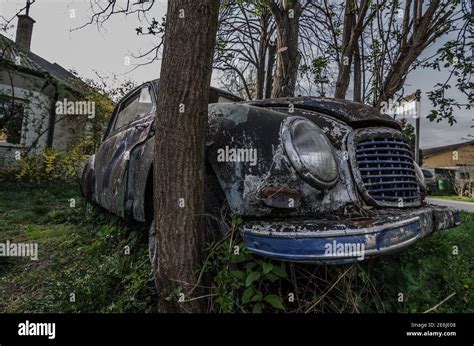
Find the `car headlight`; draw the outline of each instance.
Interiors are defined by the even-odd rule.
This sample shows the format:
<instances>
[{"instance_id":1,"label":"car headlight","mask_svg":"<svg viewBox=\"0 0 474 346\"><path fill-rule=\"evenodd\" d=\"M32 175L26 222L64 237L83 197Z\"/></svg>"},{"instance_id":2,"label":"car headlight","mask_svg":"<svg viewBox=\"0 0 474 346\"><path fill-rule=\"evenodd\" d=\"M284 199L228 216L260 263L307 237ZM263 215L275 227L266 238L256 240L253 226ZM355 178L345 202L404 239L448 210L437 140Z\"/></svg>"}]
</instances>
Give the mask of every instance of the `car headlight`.
<instances>
[{"instance_id":1,"label":"car headlight","mask_svg":"<svg viewBox=\"0 0 474 346\"><path fill-rule=\"evenodd\" d=\"M425 178L423 172L419 166L414 160L413 162L415 169L416 176L418 180L422 186L422 187L426 189L426 185Z\"/></svg>"},{"instance_id":2,"label":"car headlight","mask_svg":"<svg viewBox=\"0 0 474 346\"><path fill-rule=\"evenodd\" d=\"M330 187L334 185L338 178L338 171L335 150L328 138L321 129L312 122L305 118L301 117L291 117L284 120L282 128L282 138L286 152L292 164L298 173L304 180L313 185L324 188Z\"/></svg>"}]
</instances>

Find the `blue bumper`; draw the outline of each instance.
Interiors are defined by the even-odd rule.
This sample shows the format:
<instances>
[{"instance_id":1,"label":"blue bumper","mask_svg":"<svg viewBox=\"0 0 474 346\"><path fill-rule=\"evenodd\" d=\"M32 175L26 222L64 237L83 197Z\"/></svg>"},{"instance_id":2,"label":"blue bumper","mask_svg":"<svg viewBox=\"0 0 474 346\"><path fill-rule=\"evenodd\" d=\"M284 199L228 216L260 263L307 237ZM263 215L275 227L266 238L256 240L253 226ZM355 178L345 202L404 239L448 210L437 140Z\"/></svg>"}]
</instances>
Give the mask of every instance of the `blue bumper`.
<instances>
[{"instance_id":1,"label":"blue bumper","mask_svg":"<svg viewBox=\"0 0 474 346\"><path fill-rule=\"evenodd\" d=\"M405 248L431 232L452 227L460 223L459 211L450 208L430 206L403 211L398 210L390 212L385 211L382 215L371 218L336 221L315 220L279 221L252 222L244 224L241 229L246 247L251 252L266 257L288 261L327 264L336 264L351 263Z\"/></svg>"}]
</instances>

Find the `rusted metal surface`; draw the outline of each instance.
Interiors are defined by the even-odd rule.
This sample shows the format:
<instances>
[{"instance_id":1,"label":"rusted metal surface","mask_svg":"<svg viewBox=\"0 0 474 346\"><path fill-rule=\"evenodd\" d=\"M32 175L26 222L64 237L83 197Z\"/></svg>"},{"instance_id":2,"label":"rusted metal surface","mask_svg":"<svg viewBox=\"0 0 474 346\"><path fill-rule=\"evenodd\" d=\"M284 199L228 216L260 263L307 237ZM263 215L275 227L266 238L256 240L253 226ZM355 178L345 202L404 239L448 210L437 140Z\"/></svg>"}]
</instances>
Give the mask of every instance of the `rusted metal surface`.
<instances>
[{"instance_id":1,"label":"rusted metal surface","mask_svg":"<svg viewBox=\"0 0 474 346\"><path fill-rule=\"evenodd\" d=\"M346 100L318 97L297 97L291 98L270 99L250 101L246 103L262 107L284 107L289 108L291 104L299 108L312 110L321 113L329 115L334 117L357 128L366 126L370 124L375 125L380 125L392 127L396 129L400 129L400 125L389 116L379 112L374 108L358 103Z\"/></svg>"},{"instance_id":2,"label":"rusted metal surface","mask_svg":"<svg viewBox=\"0 0 474 346\"><path fill-rule=\"evenodd\" d=\"M238 104L230 105L213 104L209 108L209 116L210 120L209 131L210 137L208 151L208 159L220 181L231 210L242 215L253 216L262 216L275 214L275 210L263 204L259 197L259 191L263 188L269 186L284 186L302 193L301 206L296 210L289 212L288 216L305 215L311 215L337 209L348 203L359 203L359 197L352 182L349 164L344 150L337 151L337 159L339 166L340 178L334 187L325 191L314 187L302 180L290 162L285 152L281 138L281 124L288 114L271 109ZM256 149L258 153L258 164L253 166L240 162L217 162L217 151L226 146L239 148ZM340 135L340 142L349 133L350 129L347 125L341 124L337 131ZM307 116L311 113L306 111L293 113ZM331 132L331 127L327 126L326 131ZM310 116L317 117L315 113Z\"/></svg>"},{"instance_id":3,"label":"rusted metal surface","mask_svg":"<svg viewBox=\"0 0 474 346\"><path fill-rule=\"evenodd\" d=\"M359 138L390 135L402 139L398 124L389 117L380 114L373 108L347 101L307 97L231 103L216 103L221 97L232 100L232 96L213 88L211 94L206 150L207 162L217 182L212 188L216 195L222 195L231 211L240 214L245 222L242 230L247 246L256 253L282 259L330 263L338 263L357 260L352 257L335 259L321 256L322 243L334 240L360 242L367 247L369 257L404 247L433 231L449 228L458 223L459 215L451 209L422 205L419 198L413 203L400 206L388 203L372 203L358 171L354 148ZM151 217L152 170L155 132L153 112L142 117L123 130L108 135L99 149L86 166L83 174L82 191L86 198L125 218L144 222ZM327 188L306 182L291 162L282 140L282 125L287 117L303 117L313 122L324 132L333 147L339 176L336 182ZM253 154L224 160L219 158L224 154ZM156 93L156 81L150 84Z\"/></svg>"},{"instance_id":4,"label":"rusted metal surface","mask_svg":"<svg viewBox=\"0 0 474 346\"><path fill-rule=\"evenodd\" d=\"M300 206L302 195L299 191L295 190L282 186L269 186L271 187L266 187L260 190L260 196L265 204L270 207L286 209L292 209L297 208Z\"/></svg>"}]
</instances>

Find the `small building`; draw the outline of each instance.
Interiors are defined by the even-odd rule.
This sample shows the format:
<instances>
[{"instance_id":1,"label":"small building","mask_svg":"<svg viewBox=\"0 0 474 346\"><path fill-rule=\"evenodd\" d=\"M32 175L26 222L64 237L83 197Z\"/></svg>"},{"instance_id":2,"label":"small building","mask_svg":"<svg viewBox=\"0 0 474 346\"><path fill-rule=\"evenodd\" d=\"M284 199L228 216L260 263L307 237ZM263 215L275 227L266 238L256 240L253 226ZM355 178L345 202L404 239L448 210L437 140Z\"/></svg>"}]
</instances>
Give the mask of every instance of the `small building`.
<instances>
[{"instance_id":1,"label":"small building","mask_svg":"<svg viewBox=\"0 0 474 346\"><path fill-rule=\"evenodd\" d=\"M444 180L449 182L450 191L460 195L471 196L474 192L474 140L455 144L431 148L422 150L422 167L430 169L434 173L436 178Z\"/></svg>"},{"instance_id":2,"label":"small building","mask_svg":"<svg viewBox=\"0 0 474 346\"><path fill-rule=\"evenodd\" d=\"M423 160L423 167L438 168L454 168L464 166L469 166L474 167L474 140L455 144L425 149L422 150Z\"/></svg>"},{"instance_id":3,"label":"small building","mask_svg":"<svg viewBox=\"0 0 474 346\"><path fill-rule=\"evenodd\" d=\"M15 159L21 151L33 152L38 149L51 148L66 150L88 125L88 117L83 114L57 113L57 103L66 100L75 101L83 99L86 84L72 73L56 63L52 63L30 51L33 29L35 22L28 14L18 15L18 21L15 42L0 33L0 167L7 165Z\"/></svg>"}]
</instances>

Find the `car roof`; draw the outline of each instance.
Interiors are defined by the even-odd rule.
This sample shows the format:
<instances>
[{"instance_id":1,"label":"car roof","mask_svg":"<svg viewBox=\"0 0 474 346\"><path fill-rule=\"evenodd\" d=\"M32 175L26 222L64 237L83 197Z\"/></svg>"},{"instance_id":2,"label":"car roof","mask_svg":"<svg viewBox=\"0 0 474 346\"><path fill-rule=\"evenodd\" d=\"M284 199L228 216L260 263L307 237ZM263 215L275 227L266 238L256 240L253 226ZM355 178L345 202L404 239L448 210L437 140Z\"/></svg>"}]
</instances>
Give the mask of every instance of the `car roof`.
<instances>
[{"instance_id":1,"label":"car roof","mask_svg":"<svg viewBox=\"0 0 474 346\"><path fill-rule=\"evenodd\" d=\"M221 89L211 86L210 88L209 103L216 103L218 102L220 97L222 97L230 100L236 102L241 102L245 100L236 95ZM156 79L151 81L148 83L152 83L157 89L159 86L159 79Z\"/></svg>"}]
</instances>

